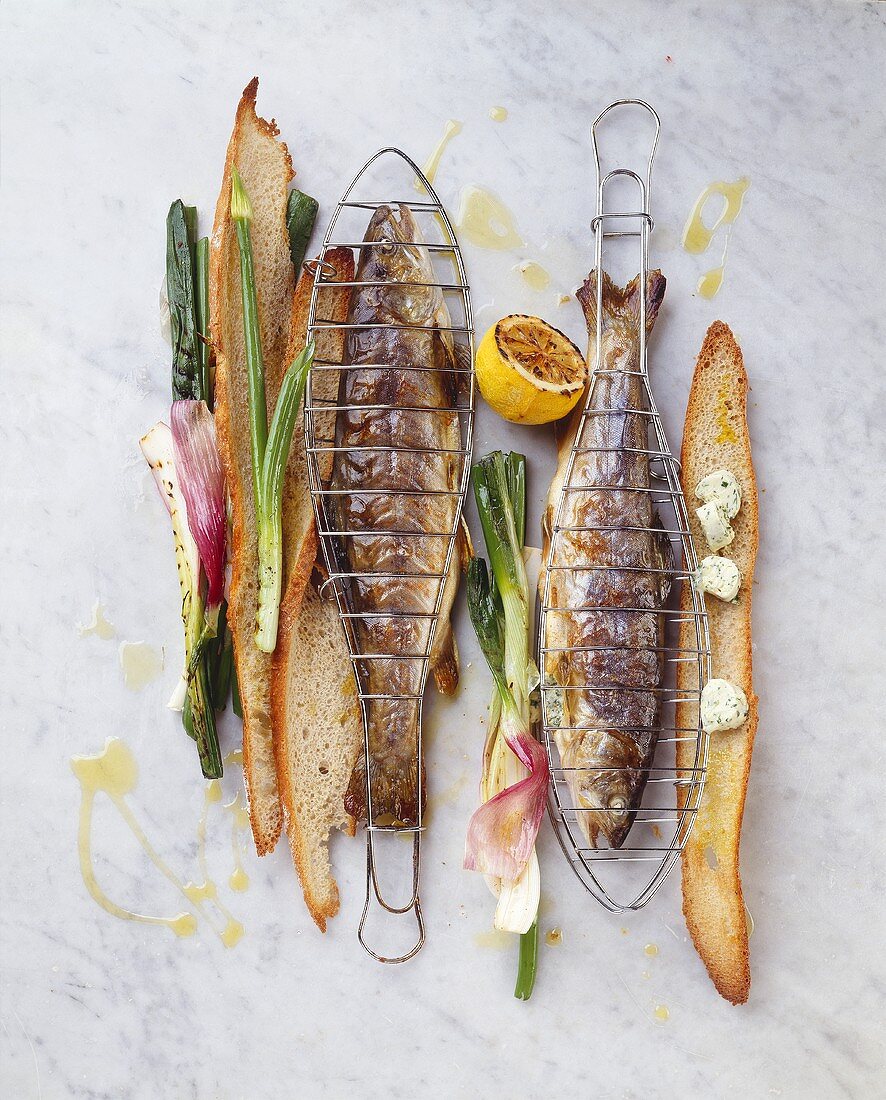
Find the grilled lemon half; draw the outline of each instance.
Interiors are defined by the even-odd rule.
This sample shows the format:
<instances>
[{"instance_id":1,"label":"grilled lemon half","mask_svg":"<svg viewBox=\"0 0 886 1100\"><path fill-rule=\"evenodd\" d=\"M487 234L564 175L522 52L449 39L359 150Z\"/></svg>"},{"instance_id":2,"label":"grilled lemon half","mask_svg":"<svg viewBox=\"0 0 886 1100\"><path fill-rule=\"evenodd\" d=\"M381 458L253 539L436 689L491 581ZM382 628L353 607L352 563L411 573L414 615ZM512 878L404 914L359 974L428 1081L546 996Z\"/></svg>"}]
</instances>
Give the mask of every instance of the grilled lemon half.
<instances>
[{"instance_id":1,"label":"grilled lemon half","mask_svg":"<svg viewBox=\"0 0 886 1100\"><path fill-rule=\"evenodd\" d=\"M509 315L500 320L488 330L478 346L475 363L477 382L484 399L499 415L510 422L537 425L562 419L576 405L584 389L587 373L585 360L574 344L562 333L539 318L525 315Z\"/></svg>"}]
</instances>

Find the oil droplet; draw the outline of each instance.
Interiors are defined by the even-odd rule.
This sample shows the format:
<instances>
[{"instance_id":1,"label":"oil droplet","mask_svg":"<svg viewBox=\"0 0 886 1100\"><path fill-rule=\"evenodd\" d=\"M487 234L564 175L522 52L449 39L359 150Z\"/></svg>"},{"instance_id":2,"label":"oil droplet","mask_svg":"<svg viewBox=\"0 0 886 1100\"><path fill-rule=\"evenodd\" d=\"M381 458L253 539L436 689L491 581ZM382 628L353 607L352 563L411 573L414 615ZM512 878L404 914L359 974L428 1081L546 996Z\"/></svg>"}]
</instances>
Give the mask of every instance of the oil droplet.
<instances>
[{"instance_id":1,"label":"oil droplet","mask_svg":"<svg viewBox=\"0 0 886 1100\"><path fill-rule=\"evenodd\" d=\"M217 895L216 887L214 882L207 880L201 884L187 883L184 889L184 892L188 899L196 903L206 900L213 900Z\"/></svg>"},{"instance_id":2,"label":"oil droplet","mask_svg":"<svg viewBox=\"0 0 886 1100\"><path fill-rule=\"evenodd\" d=\"M648 971L643 971L641 976L642 978L647 980L651 978L651 973Z\"/></svg>"},{"instance_id":3,"label":"oil droplet","mask_svg":"<svg viewBox=\"0 0 886 1100\"><path fill-rule=\"evenodd\" d=\"M222 791L220 781L216 779L210 781L206 790L206 800L211 803L220 801L222 796Z\"/></svg>"},{"instance_id":4,"label":"oil droplet","mask_svg":"<svg viewBox=\"0 0 886 1100\"><path fill-rule=\"evenodd\" d=\"M184 913L170 920L169 925L174 934L182 938L188 937L194 934L197 929L197 919L190 913Z\"/></svg>"},{"instance_id":5,"label":"oil droplet","mask_svg":"<svg viewBox=\"0 0 886 1100\"><path fill-rule=\"evenodd\" d=\"M241 798L241 792L238 791L234 799L224 807L232 814L231 841L233 862L234 866L229 879L229 887L236 892L243 892L247 890L249 885L249 878L243 866L243 851L240 843L239 832L248 830L250 826L248 810Z\"/></svg>"},{"instance_id":6,"label":"oil droplet","mask_svg":"<svg viewBox=\"0 0 886 1100\"><path fill-rule=\"evenodd\" d=\"M647 943L644 948L644 952L647 956L652 957L656 957L659 953L659 949L656 943Z\"/></svg>"},{"instance_id":7,"label":"oil droplet","mask_svg":"<svg viewBox=\"0 0 886 1100\"><path fill-rule=\"evenodd\" d=\"M682 243L686 251L693 254L700 254L707 250L715 234L721 225L734 223L742 208L744 196L750 184L749 178L743 177L733 182L716 181L707 186L698 197L684 228ZM709 228L703 220L703 212L709 200L718 194L724 200L722 210Z\"/></svg>"},{"instance_id":8,"label":"oil droplet","mask_svg":"<svg viewBox=\"0 0 886 1100\"><path fill-rule=\"evenodd\" d=\"M446 122L443 134L441 138L423 167L423 172L428 181L433 184L444 152L448 143L462 131L462 122L451 119ZM421 193L426 190L421 182L417 178L414 182L415 189Z\"/></svg>"},{"instance_id":9,"label":"oil droplet","mask_svg":"<svg viewBox=\"0 0 886 1100\"><path fill-rule=\"evenodd\" d=\"M244 928L242 924L234 919L230 918L220 936L222 942L226 948L233 948L242 939L244 932Z\"/></svg>"},{"instance_id":10,"label":"oil droplet","mask_svg":"<svg viewBox=\"0 0 886 1100\"><path fill-rule=\"evenodd\" d=\"M551 277L548 271L535 261L522 261L517 268L527 284L535 291L542 291L547 288L551 281Z\"/></svg>"},{"instance_id":11,"label":"oil droplet","mask_svg":"<svg viewBox=\"0 0 886 1100\"><path fill-rule=\"evenodd\" d=\"M237 892L245 892L249 886L249 877L241 865L234 869L229 878L229 885L231 889Z\"/></svg>"},{"instance_id":12,"label":"oil droplet","mask_svg":"<svg viewBox=\"0 0 886 1100\"><path fill-rule=\"evenodd\" d=\"M702 275L697 284L697 291L700 296L706 299L711 299L717 294L722 285L724 274L724 264L721 265L708 271Z\"/></svg>"},{"instance_id":13,"label":"oil droplet","mask_svg":"<svg viewBox=\"0 0 886 1100\"><path fill-rule=\"evenodd\" d=\"M489 190L470 184L462 190L458 220L458 226L465 238L478 247L496 250L502 250L519 247L524 243L517 230L513 215L501 200Z\"/></svg>"},{"instance_id":14,"label":"oil droplet","mask_svg":"<svg viewBox=\"0 0 886 1100\"><path fill-rule=\"evenodd\" d=\"M129 747L120 738L109 738L102 753L91 756L74 756L71 761L72 770L85 791L92 795L101 790L113 798L123 797L134 789L138 776L137 764Z\"/></svg>"},{"instance_id":15,"label":"oil droplet","mask_svg":"<svg viewBox=\"0 0 886 1100\"><path fill-rule=\"evenodd\" d=\"M563 940L562 930L556 926L548 931L545 936L545 942L550 946L558 946L562 944Z\"/></svg>"},{"instance_id":16,"label":"oil droplet","mask_svg":"<svg viewBox=\"0 0 886 1100\"><path fill-rule=\"evenodd\" d=\"M224 764L243 764L243 754L242 749L237 749L229 752L224 758Z\"/></svg>"},{"instance_id":17,"label":"oil droplet","mask_svg":"<svg viewBox=\"0 0 886 1100\"><path fill-rule=\"evenodd\" d=\"M624 935L628 935L630 930L626 927L621 927L621 934Z\"/></svg>"},{"instance_id":18,"label":"oil droplet","mask_svg":"<svg viewBox=\"0 0 886 1100\"><path fill-rule=\"evenodd\" d=\"M504 122L508 116L508 111L505 107L499 106L493 106L489 112L489 116L493 121L500 122Z\"/></svg>"},{"instance_id":19,"label":"oil droplet","mask_svg":"<svg viewBox=\"0 0 886 1100\"><path fill-rule=\"evenodd\" d=\"M109 640L115 636L116 630L112 623L106 618L104 609L100 601L96 600L93 606L91 621L88 625L79 625L78 629L81 637L94 635L104 640Z\"/></svg>"},{"instance_id":20,"label":"oil droplet","mask_svg":"<svg viewBox=\"0 0 886 1100\"><path fill-rule=\"evenodd\" d=\"M663 1004L655 1005L654 1013L655 1019L661 1022L666 1022L669 1018L670 1014L667 1006Z\"/></svg>"},{"instance_id":21,"label":"oil droplet","mask_svg":"<svg viewBox=\"0 0 886 1100\"><path fill-rule=\"evenodd\" d=\"M661 839L662 835L661 828L656 824L651 825L651 831L653 835L656 839Z\"/></svg>"},{"instance_id":22,"label":"oil droplet","mask_svg":"<svg viewBox=\"0 0 886 1100\"><path fill-rule=\"evenodd\" d=\"M479 947L497 950L505 950L512 946L513 942L511 934L495 930L475 934L473 938L475 944Z\"/></svg>"},{"instance_id":23,"label":"oil droplet","mask_svg":"<svg viewBox=\"0 0 886 1100\"><path fill-rule=\"evenodd\" d=\"M160 653L146 642L127 642L123 641L119 648L119 658L126 687L131 691L136 692L141 690L159 676L164 666Z\"/></svg>"},{"instance_id":24,"label":"oil droplet","mask_svg":"<svg viewBox=\"0 0 886 1100\"><path fill-rule=\"evenodd\" d=\"M557 304L558 308L569 303L572 299L572 295L565 293L559 293L557 300Z\"/></svg>"}]
</instances>

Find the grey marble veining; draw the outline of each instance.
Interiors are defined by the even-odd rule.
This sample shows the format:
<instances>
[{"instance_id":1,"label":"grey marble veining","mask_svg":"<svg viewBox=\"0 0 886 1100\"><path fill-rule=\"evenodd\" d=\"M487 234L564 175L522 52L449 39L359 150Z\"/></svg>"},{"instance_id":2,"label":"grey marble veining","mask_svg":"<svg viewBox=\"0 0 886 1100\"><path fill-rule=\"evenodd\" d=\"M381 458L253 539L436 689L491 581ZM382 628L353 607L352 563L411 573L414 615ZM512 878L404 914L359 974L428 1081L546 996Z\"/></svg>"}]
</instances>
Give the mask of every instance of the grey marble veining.
<instances>
[{"instance_id":1,"label":"grey marble veining","mask_svg":"<svg viewBox=\"0 0 886 1100\"><path fill-rule=\"evenodd\" d=\"M864 3L429 3L106 3L8 3L0 7L2 30L2 360L3 382L2 668L3 704L0 1094L19 1098L543 1096L658 1097L870 1097L882 1089L883 948L883 601L884 197L886 4ZM493 910L483 882L460 869L465 822L475 801L487 681L462 607L456 624L465 666L463 694L431 706L429 778L432 806L424 888L429 944L410 966L381 970L363 955L353 935L362 899L362 843L333 845L344 905L325 940L312 928L283 848L261 863L247 852L248 893L221 892L247 933L230 951L203 925L192 939L108 917L86 894L76 857L79 792L68 761L119 734L133 747L141 773L130 803L156 847L182 877L197 877L196 827L204 798L192 746L164 705L181 661L176 581L167 522L137 453L137 437L168 409L168 355L156 319L167 204L177 194L198 204L209 224L237 94L255 72L261 77L259 110L277 117L303 186L329 211L347 179L377 146L396 142L422 161L451 117L465 124L446 152L436 182L453 213L464 184L489 186L512 208L526 246L506 254L464 247L481 331L504 312L538 312L583 343L578 306L557 307L557 293L573 289L589 269L593 178L587 126L604 103L627 94L652 100L664 122L652 193L657 225L652 254L670 280L652 351L654 384L676 447L694 359L709 321L721 316L739 335L752 385L750 421L761 493L761 548L755 594L756 680L762 708L742 846L746 900L754 918L751 1003L737 1010L719 1000L685 934L675 876L646 910L626 919L608 917L580 890L547 828L542 836L543 928L562 927L563 946L543 947L533 1001L513 1001L514 953L478 945ZM724 286L713 302L693 296L697 279L720 255L690 256L676 245L689 208L708 181L749 175L752 184L731 237ZM111 897L148 912L175 913L183 907L102 799L95 810L96 871ZM513 432L481 409L476 451L517 444L530 455L533 526L553 459L548 431ZM116 651L120 640L143 640L165 652L165 673L138 694L125 689ZM207 826L209 870L224 884L231 868L230 827L216 808ZM77 634L98 597L118 632L112 641ZM522 258L540 261L554 276L549 290L533 293L512 269ZM227 802L239 785L233 768L223 783ZM505 124L487 117L498 103L510 110Z\"/></svg>"}]
</instances>

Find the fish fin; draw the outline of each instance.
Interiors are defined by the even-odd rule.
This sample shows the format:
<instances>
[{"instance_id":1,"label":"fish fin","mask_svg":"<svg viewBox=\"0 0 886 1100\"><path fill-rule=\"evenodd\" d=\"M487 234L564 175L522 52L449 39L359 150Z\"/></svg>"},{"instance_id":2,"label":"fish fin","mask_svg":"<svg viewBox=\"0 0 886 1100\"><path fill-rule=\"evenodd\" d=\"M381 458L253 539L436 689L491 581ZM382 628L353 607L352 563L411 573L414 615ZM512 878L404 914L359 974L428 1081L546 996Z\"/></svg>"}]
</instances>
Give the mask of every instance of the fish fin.
<instances>
[{"instance_id":1,"label":"fish fin","mask_svg":"<svg viewBox=\"0 0 886 1100\"><path fill-rule=\"evenodd\" d=\"M438 691L447 696L453 695L458 687L460 673L458 652L449 616L457 590L462 569L466 567L466 562L472 549L466 525L462 518L462 526L457 536L444 585L444 590L439 619L430 658L430 666Z\"/></svg>"},{"instance_id":2,"label":"fish fin","mask_svg":"<svg viewBox=\"0 0 886 1100\"><path fill-rule=\"evenodd\" d=\"M451 625L447 622L442 633L442 642L439 647L435 644L436 655L433 657L431 666L437 690L443 695L450 696L456 692L459 681L459 659L457 646Z\"/></svg>"},{"instance_id":3,"label":"fish fin","mask_svg":"<svg viewBox=\"0 0 886 1100\"><path fill-rule=\"evenodd\" d=\"M656 529L655 534L655 544L658 558L657 567L661 569L666 569L672 573L675 569L675 558L673 546L665 532L660 515L656 511L652 520L652 527ZM660 596L660 601L662 605L667 601L672 585L672 577L665 573L661 573L659 586Z\"/></svg>"},{"instance_id":4,"label":"fish fin","mask_svg":"<svg viewBox=\"0 0 886 1100\"><path fill-rule=\"evenodd\" d=\"M462 572L466 572L471 559L475 556L469 528L463 514L460 521L460 532L456 544L456 551L458 555L460 567Z\"/></svg>"},{"instance_id":5,"label":"fish fin","mask_svg":"<svg viewBox=\"0 0 886 1100\"><path fill-rule=\"evenodd\" d=\"M623 289L613 283L608 274L604 270L602 288L603 330L618 326L634 333L638 327L640 307L639 276L635 276ZM667 281L659 269L647 274L646 309L646 324L647 334L652 331L665 291ZM595 333L597 321L597 271L593 270L575 294L584 312L589 333Z\"/></svg>"}]
</instances>

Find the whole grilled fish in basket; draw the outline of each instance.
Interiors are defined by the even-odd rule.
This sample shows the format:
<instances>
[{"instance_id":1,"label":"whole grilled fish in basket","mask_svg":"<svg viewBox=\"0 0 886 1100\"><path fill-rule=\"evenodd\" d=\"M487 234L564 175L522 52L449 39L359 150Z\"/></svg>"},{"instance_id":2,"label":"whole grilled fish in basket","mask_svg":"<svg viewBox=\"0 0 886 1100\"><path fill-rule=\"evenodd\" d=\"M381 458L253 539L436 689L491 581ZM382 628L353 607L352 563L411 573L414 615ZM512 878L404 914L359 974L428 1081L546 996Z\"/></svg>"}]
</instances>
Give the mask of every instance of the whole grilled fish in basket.
<instances>
[{"instance_id":1,"label":"whole grilled fish in basket","mask_svg":"<svg viewBox=\"0 0 886 1100\"><path fill-rule=\"evenodd\" d=\"M449 534L457 525L462 443L455 405L458 397L449 313L415 219L407 206L383 204L372 215L359 258L355 287L348 322L356 327L348 334L340 394L336 459L331 484L335 492L336 528L351 533L339 542L348 575L347 601L361 658L357 665L365 707L369 748L368 781L374 824L419 825L419 762L418 735L423 672L431 630L437 621L429 663L439 689L450 695L458 685L458 661L449 616L458 582L459 553L448 554ZM366 758L360 756L346 798L347 810L359 819L367 816Z\"/></svg>"},{"instance_id":2,"label":"whole grilled fish in basket","mask_svg":"<svg viewBox=\"0 0 886 1100\"><path fill-rule=\"evenodd\" d=\"M668 598L674 565L673 553L654 508L650 472L649 419L639 353L640 293L639 277L622 290L604 273L602 288L602 340L600 360L595 363L587 406L579 405L560 441L558 473L552 483L545 515L545 548L542 560L549 563L550 580L544 644L545 708L572 794L578 822L591 847L622 847L642 798L661 725L664 636L663 609ZM648 275L646 290L646 332L650 333L665 292L665 278L657 270ZM593 272L578 293L592 338L597 331L597 275Z\"/></svg>"}]
</instances>

